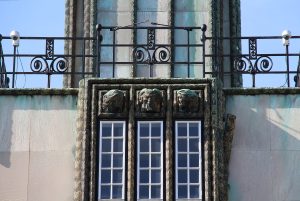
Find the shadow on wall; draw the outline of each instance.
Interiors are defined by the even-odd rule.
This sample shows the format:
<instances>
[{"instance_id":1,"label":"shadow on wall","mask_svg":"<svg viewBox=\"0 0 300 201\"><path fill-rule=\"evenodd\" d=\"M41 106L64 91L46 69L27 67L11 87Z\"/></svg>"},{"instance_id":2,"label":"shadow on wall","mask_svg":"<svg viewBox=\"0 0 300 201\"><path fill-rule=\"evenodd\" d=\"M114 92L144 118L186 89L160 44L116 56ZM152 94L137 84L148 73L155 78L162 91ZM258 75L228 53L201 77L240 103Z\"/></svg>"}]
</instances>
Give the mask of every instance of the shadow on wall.
<instances>
[{"instance_id":1,"label":"shadow on wall","mask_svg":"<svg viewBox=\"0 0 300 201\"><path fill-rule=\"evenodd\" d=\"M271 200L276 201L289 200L299 200L300 178L299 170L300 166L300 95L259 95L255 96L227 96L227 112L237 115L235 133L233 141L229 171L229 201L235 201L262 200Z\"/></svg>"},{"instance_id":2,"label":"shadow on wall","mask_svg":"<svg viewBox=\"0 0 300 201\"><path fill-rule=\"evenodd\" d=\"M34 140L40 140L42 144L48 143L43 141L43 139L49 139L49 136L41 136L50 130L48 123L56 124L55 119L59 119L59 117L53 116L45 116L44 110L49 111L76 110L76 100L70 96L70 98L53 98L53 96L30 96L20 95L18 96L2 95L0 97L0 164L6 168L10 168L11 164L11 154L14 153L24 161L24 157L29 158L29 151L32 145L31 135L34 135ZM50 144L56 142L49 142Z\"/></svg>"}]
</instances>

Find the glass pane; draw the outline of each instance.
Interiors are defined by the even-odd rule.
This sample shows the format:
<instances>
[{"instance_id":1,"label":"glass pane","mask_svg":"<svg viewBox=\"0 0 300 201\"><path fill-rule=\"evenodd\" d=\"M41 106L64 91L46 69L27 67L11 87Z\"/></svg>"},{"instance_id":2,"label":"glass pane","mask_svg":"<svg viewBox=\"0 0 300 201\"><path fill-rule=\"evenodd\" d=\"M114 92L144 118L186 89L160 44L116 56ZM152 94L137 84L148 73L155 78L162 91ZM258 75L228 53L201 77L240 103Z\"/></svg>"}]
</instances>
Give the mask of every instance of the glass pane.
<instances>
[{"instance_id":1,"label":"glass pane","mask_svg":"<svg viewBox=\"0 0 300 201\"><path fill-rule=\"evenodd\" d=\"M122 183L122 170L113 170L113 183Z\"/></svg>"},{"instance_id":2,"label":"glass pane","mask_svg":"<svg viewBox=\"0 0 300 201\"><path fill-rule=\"evenodd\" d=\"M152 184L151 189L151 198L160 198L160 186L155 186L157 185L153 186Z\"/></svg>"},{"instance_id":3,"label":"glass pane","mask_svg":"<svg viewBox=\"0 0 300 201\"><path fill-rule=\"evenodd\" d=\"M160 149L161 143L160 139L152 139L151 142L151 152L160 152Z\"/></svg>"},{"instance_id":4,"label":"glass pane","mask_svg":"<svg viewBox=\"0 0 300 201\"><path fill-rule=\"evenodd\" d=\"M109 199L110 197L110 186L101 186L101 199Z\"/></svg>"},{"instance_id":5,"label":"glass pane","mask_svg":"<svg viewBox=\"0 0 300 201\"><path fill-rule=\"evenodd\" d=\"M160 170L151 170L151 183L160 183Z\"/></svg>"},{"instance_id":6,"label":"glass pane","mask_svg":"<svg viewBox=\"0 0 300 201\"><path fill-rule=\"evenodd\" d=\"M107 137L111 136L111 123L103 123L102 126L102 135L103 137Z\"/></svg>"},{"instance_id":7,"label":"glass pane","mask_svg":"<svg viewBox=\"0 0 300 201\"><path fill-rule=\"evenodd\" d=\"M151 157L151 167L160 167L161 166L160 161L161 159L160 154L152 154Z\"/></svg>"},{"instance_id":8,"label":"glass pane","mask_svg":"<svg viewBox=\"0 0 300 201\"><path fill-rule=\"evenodd\" d=\"M113 151L116 152L123 152L123 140L121 139L114 139L113 144Z\"/></svg>"},{"instance_id":9,"label":"glass pane","mask_svg":"<svg viewBox=\"0 0 300 201\"><path fill-rule=\"evenodd\" d=\"M122 154L114 154L113 157L113 167L122 167L123 161L122 162L123 158Z\"/></svg>"},{"instance_id":10,"label":"glass pane","mask_svg":"<svg viewBox=\"0 0 300 201\"><path fill-rule=\"evenodd\" d=\"M178 123L178 136L187 136L187 127L186 123Z\"/></svg>"},{"instance_id":11,"label":"glass pane","mask_svg":"<svg viewBox=\"0 0 300 201\"><path fill-rule=\"evenodd\" d=\"M197 123L190 123L189 126L189 135L192 136L199 136L199 131L198 133L199 130L199 126L198 128L199 124Z\"/></svg>"},{"instance_id":12,"label":"glass pane","mask_svg":"<svg viewBox=\"0 0 300 201\"><path fill-rule=\"evenodd\" d=\"M190 154L190 167L199 167L199 154Z\"/></svg>"},{"instance_id":13,"label":"glass pane","mask_svg":"<svg viewBox=\"0 0 300 201\"><path fill-rule=\"evenodd\" d=\"M114 136L123 136L123 124L121 123L115 123L114 126Z\"/></svg>"},{"instance_id":14,"label":"glass pane","mask_svg":"<svg viewBox=\"0 0 300 201\"><path fill-rule=\"evenodd\" d=\"M178 139L178 152L187 152L187 139Z\"/></svg>"},{"instance_id":15,"label":"glass pane","mask_svg":"<svg viewBox=\"0 0 300 201\"><path fill-rule=\"evenodd\" d=\"M200 150L200 146L199 139L190 139L189 142L189 151L192 152L199 152Z\"/></svg>"},{"instance_id":16,"label":"glass pane","mask_svg":"<svg viewBox=\"0 0 300 201\"><path fill-rule=\"evenodd\" d=\"M103 139L102 142L102 152L111 152L111 139Z\"/></svg>"},{"instance_id":17,"label":"glass pane","mask_svg":"<svg viewBox=\"0 0 300 201\"><path fill-rule=\"evenodd\" d=\"M140 167L149 167L149 155L147 154L140 154Z\"/></svg>"},{"instance_id":18,"label":"glass pane","mask_svg":"<svg viewBox=\"0 0 300 201\"><path fill-rule=\"evenodd\" d=\"M149 124L147 123L148 124L143 123L141 124L140 125L140 135L141 137L145 137L149 136Z\"/></svg>"},{"instance_id":19,"label":"glass pane","mask_svg":"<svg viewBox=\"0 0 300 201\"><path fill-rule=\"evenodd\" d=\"M187 186L183 185L179 185L178 188L178 198L187 198Z\"/></svg>"},{"instance_id":20,"label":"glass pane","mask_svg":"<svg viewBox=\"0 0 300 201\"><path fill-rule=\"evenodd\" d=\"M149 187L147 186L141 185L139 191L139 196L141 199L145 199L149 198Z\"/></svg>"},{"instance_id":21,"label":"glass pane","mask_svg":"<svg viewBox=\"0 0 300 201\"><path fill-rule=\"evenodd\" d=\"M199 170L190 170L190 183L199 183Z\"/></svg>"},{"instance_id":22,"label":"glass pane","mask_svg":"<svg viewBox=\"0 0 300 201\"><path fill-rule=\"evenodd\" d=\"M118 185L114 185L113 188L112 198L116 198L114 199L118 198L121 199L122 197L122 186Z\"/></svg>"},{"instance_id":23,"label":"glass pane","mask_svg":"<svg viewBox=\"0 0 300 201\"><path fill-rule=\"evenodd\" d=\"M140 142L140 152L149 152L149 139L141 139Z\"/></svg>"},{"instance_id":24,"label":"glass pane","mask_svg":"<svg viewBox=\"0 0 300 201\"><path fill-rule=\"evenodd\" d=\"M190 198L199 198L199 186L190 186Z\"/></svg>"},{"instance_id":25,"label":"glass pane","mask_svg":"<svg viewBox=\"0 0 300 201\"><path fill-rule=\"evenodd\" d=\"M156 137L160 137L161 131L161 124L159 123L152 123L151 130L152 128L151 132L151 136Z\"/></svg>"},{"instance_id":26,"label":"glass pane","mask_svg":"<svg viewBox=\"0 0 300 201\"><path fill-rule=\"evenodd\" d=\"M178 167L187 167L187 155L185 154L178 154Z\"/></svg>"},{"instance_id":27,"label":"glass pane","mask_svg":"<svg viewBox=\"0 0 300 201\"><path fill-rule=\"evenodd\" d=\"M139 174L140 178L140 183L149 183L149 170L140 170L140 176Z\"/></svg>"},{"instance_id":28,"label":"glass pane","mask_svg":"<svg viewBox=\"0 0 300 201\"><path fill-rule=\"evenodd\" d=\"M187 170L178 170L178 183L187 183Z\"/></svg>"},{"instance_id":29,"label":"glass pane","mask_svg":"<svg viewBox=\"0 0 300 201\"><path fill-rule=\"evenodd\" d=\"M107 183L111 183L111 171L109 170L102 170L101 173L101 179L100 183L104 184Z\"/></svg>"},{"instance_id":30,"label":"glass pane","mask_svg":"<svg viewBox=\"0 0 300 201\"><path fill-rule=\"evenodd\" d=\"M103 168L107 167L111 167L111 154L102 154L102 159L101 164L102 162L102 167L105 167Z\"/></svg>"}]
</instances>

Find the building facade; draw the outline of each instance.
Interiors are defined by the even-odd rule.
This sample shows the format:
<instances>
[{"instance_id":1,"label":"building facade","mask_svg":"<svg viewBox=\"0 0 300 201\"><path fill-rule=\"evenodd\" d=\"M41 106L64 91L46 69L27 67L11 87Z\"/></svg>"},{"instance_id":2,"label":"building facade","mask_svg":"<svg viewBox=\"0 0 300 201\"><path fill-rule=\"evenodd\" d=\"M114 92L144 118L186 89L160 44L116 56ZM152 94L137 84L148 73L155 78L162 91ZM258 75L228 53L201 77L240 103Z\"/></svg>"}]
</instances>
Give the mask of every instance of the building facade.
<instances>
[{"instance_id":1,"label":"building facade","mask_svg":"<svg viewBox=\"0 0 300 201\"><path fill-rule=\"evenodd\" d=\"M68 0L66 6L66 35L80 37L97 37L98 47L89 42L70 41L66 45L66 52L84 52L88 54L97 51L97 58L88 58L84 61L75 58L69 71L87 71L101 79L91 79L76 75L65 75L65 86L70 87L75 86L82 79L79 98L80 104L79 110L82 120L79 124L76 158L75 200L203 200L227 200L226 174L228 163L225 158L230 141L224 146L222 137L224 132L223 115L224 111L223 96L221 91L222 85L231 86L239 85L240 80L233 76L220 76L218 67L230 72L232 60L228 58L205 57L206 54L216 55L238 51L239 44L225 42L214 38L240 35L240 14L239 1L146 1L142 0L110 1L78 1Z\"/></svg>"}]
</instances>

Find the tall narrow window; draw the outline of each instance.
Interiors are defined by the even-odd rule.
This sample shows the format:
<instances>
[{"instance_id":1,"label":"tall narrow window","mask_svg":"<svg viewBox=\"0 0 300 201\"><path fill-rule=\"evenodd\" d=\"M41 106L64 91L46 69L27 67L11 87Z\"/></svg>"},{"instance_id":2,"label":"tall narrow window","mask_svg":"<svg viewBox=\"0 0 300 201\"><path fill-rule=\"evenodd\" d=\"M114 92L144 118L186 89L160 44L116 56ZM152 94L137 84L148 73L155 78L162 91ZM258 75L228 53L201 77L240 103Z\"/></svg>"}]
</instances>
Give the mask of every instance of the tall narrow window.
<instances>
[{"instance_id":1,"label":"tall narrow window","mask_svg":"<svg viewBox=\"0 0 300 201\"><path fill-rule=\"evenodd\" d=\"M124 199L124 189L125 181L124 183L125 169L125 122L116 121L108 122L100 122L99 151L99 184L98 199Z\"/></svg>"},{"instance_id":2,"label":"tall narrow window","mask_svg":"<svg viewBox=\"0 0 300 201\"><path fill-rule=\"evenodd\" d=\"M162 122L154 121L139 121L138 124L138 136L137 143L138 147L137 182L137 195L138 199L163 199L163 153L162 155L163 147L163 126Z\"/></svg>"},{"instance_id":3,"label":"tall narrow window","mask_svg":"<svg viewBox=\"0 0 300 201\"><path fill-rule=\"evenodd\" d=\"M201 121L177 121L176 124L176 199L201 199L202 195L202 187L201 182L202 178L201 171Z\"/></svg>"}]
</instances>

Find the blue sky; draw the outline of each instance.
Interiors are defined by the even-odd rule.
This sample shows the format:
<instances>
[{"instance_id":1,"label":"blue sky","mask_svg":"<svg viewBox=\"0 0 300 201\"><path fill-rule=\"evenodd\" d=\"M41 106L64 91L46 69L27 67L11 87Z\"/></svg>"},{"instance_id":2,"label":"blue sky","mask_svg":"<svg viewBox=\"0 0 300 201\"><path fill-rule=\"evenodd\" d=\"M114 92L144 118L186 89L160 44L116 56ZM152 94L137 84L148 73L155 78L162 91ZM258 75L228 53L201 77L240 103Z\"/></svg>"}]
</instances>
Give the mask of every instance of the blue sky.
<instances>
[{"instance_id":1,"label":"blue sky","mask_svg":"<svg viewBox=\"0 0 300 201\"><path fill-rule=\"evenodd\" d=\"M8 36L11 30L18 30L22 36L64 36L64 0L0 0L0 34ZM245 36L257 35L255 36L268 35L275 35L280 36L284 29L289 29L293 35L300 35L300 0L241 0L242 20L242 35ZM262 53L283 53L285 49L282 45L280 40L275 41L258 43L258 50ZM285 77L273 75L267 79L258 77L257 81L259 86L281 86L285 84ZM26 45L24 41L20 41L25 45L20 45L19 50L20 53L33 50L39 53L44 50L44 45L41 46L33 43ZM290 50L294 53L299 53L300 49L300 39L291 41ZM273 69L285 69L284 57L279 59L273 59L274 65ZM291 66L293 70L297 67L298 58L291 58ZM26 87L30 87L32 83L37 83L30 77L26 77ZM10 53L12 49L11 45L3 43L5 47L5 52ZM19 81L17 87L23 87L24 77L18 76ZM246 76L244 79L245 86L250 86L251 78ZM61 77L56 82L54 79L54 86L60 87ZM56 44L56 50L59 46L63 52L63 44ZM43 81L39 87L46 87ZM26 59L22 59L22 63L26 63ZM44 78L36 78L44 81ZM20 61L18 66L21 68ZM7 61L7 66L10 61Z\"/></svg>"}]
</instances>

